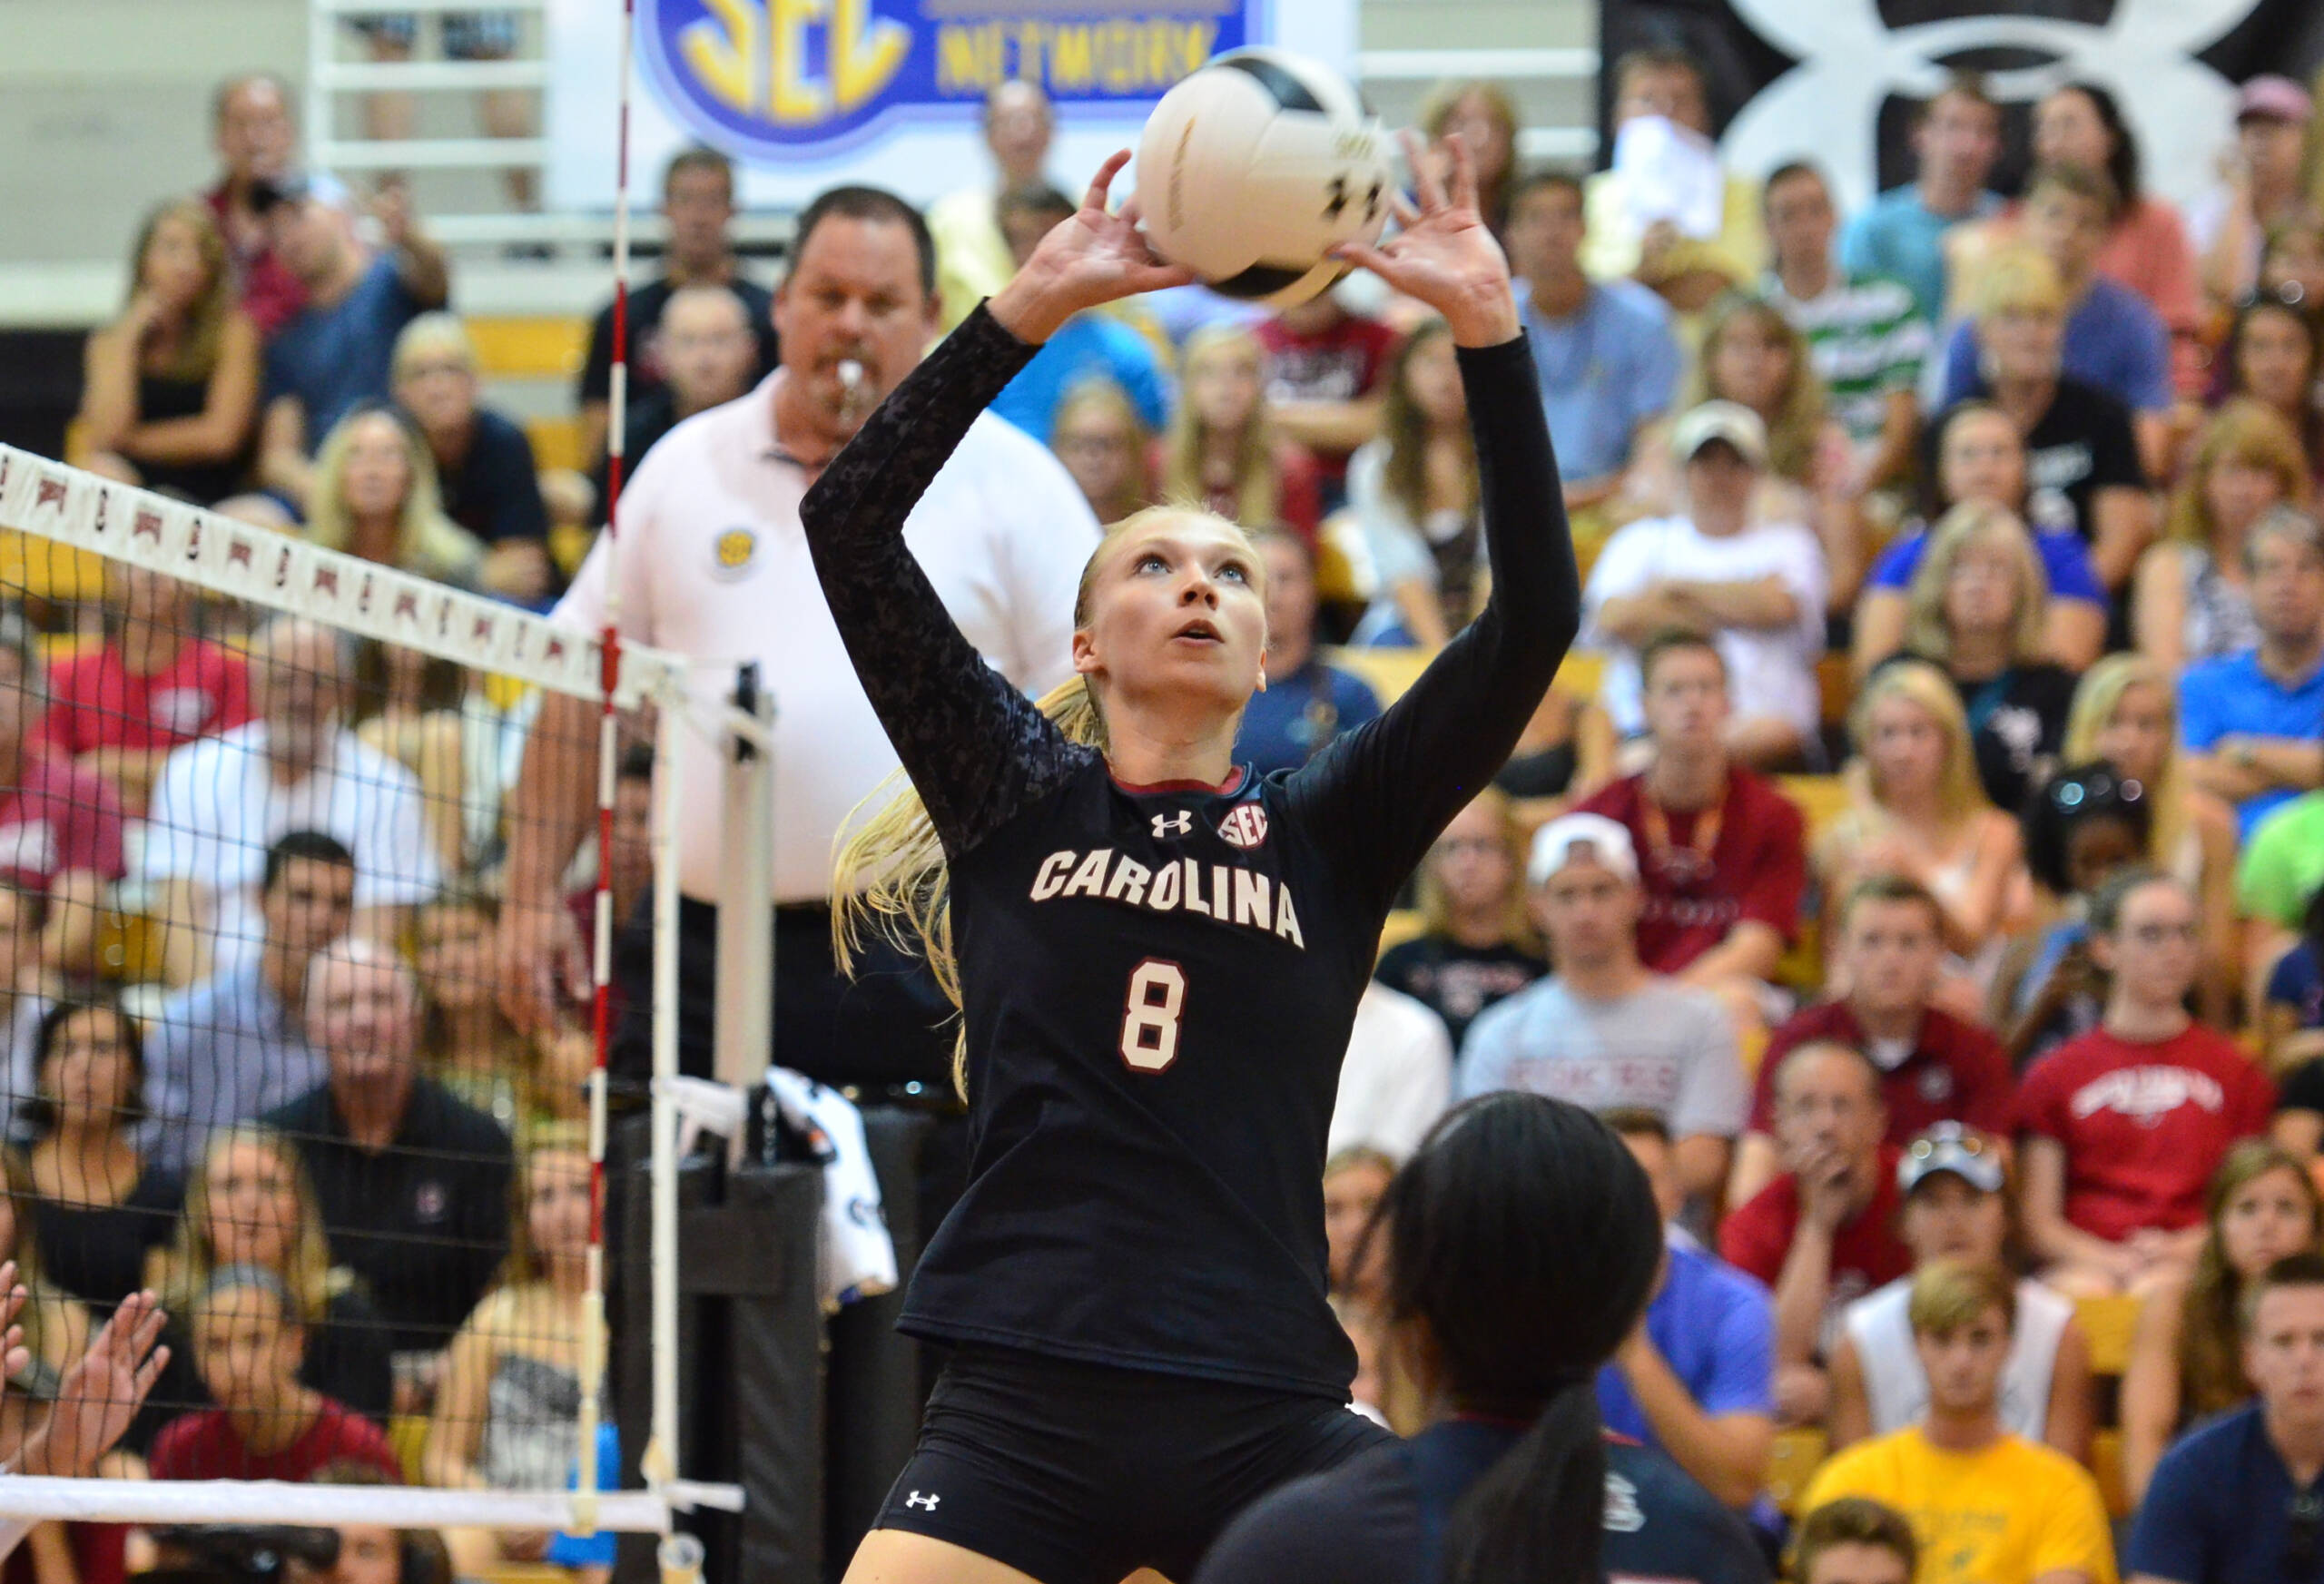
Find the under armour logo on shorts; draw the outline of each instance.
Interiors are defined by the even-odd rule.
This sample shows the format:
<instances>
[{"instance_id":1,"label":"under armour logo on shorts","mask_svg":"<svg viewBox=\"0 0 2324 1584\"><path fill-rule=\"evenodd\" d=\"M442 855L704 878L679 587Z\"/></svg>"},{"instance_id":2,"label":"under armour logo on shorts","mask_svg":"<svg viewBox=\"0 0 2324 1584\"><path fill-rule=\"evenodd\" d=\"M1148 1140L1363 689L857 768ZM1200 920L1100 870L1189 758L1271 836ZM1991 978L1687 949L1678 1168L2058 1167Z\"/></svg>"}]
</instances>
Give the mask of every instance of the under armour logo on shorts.
<instances>
[{"instance_id":1,"label":"under armour logo on shorts","mask_svg":"<svg viewBox=\"0 0 2324 1584\"><path fill-rule=\"evenodd\" d=\"M1157 840L1182 838L1190 834L1193 827L1193 814L1187 811L1181 811L1170 815L1157 814L1151 817L1153 836Z\"/></svg>"},{"instance_id":2,"label":"under armour logo on shorts","mask_svg":"<svg viewBox=\"0 0 2324 1584\"><path fill-rule=\"evenodd\" d=\"M909 1493L906 1504L908 1508L922 1508L932 1512L936 1509L940 1499L939 1495L932 1493L924 1496L916 1490Z\"/></svg>"}]
</instances>

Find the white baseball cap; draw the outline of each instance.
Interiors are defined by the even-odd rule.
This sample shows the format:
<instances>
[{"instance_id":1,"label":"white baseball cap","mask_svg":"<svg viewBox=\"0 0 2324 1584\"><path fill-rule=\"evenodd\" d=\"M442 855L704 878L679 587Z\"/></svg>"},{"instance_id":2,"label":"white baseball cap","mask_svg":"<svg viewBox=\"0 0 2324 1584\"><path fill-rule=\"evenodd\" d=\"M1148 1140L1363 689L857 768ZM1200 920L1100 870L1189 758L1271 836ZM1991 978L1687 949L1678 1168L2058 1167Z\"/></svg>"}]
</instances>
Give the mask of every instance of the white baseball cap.
<instances>
[{"instance_id":1,"label":"white baseball cap","mask_svg":"<svg viewBox=\"0 0 2324 1584\"><path fill-rule=\"evenodd\" d=\"M1577 860L1594 862L1616 873L1627 883L1636 883L1640 875L1634 845L1627 828L1612 819L1595 813L1579 812L1564 815L1541 827L1533 839L1527 871L1529 883L1538 888Z\"/></svg>"},{"instance_id":2,"label":"white baseball cap","mask_svg":"<svg viewBox=\"0 0 2324 1584\"><path fill-rule=\"evenodd\" d=\"M1679 418L1672 428L1670 443L1674 458L1682 463L1691 460L1703 447L1714 440L1724 441L1754 468L1766 467L1768 438L1765 424L1755 411L1738 402L1716 398L1700 403Z\"/></svg>"}]
</instances>

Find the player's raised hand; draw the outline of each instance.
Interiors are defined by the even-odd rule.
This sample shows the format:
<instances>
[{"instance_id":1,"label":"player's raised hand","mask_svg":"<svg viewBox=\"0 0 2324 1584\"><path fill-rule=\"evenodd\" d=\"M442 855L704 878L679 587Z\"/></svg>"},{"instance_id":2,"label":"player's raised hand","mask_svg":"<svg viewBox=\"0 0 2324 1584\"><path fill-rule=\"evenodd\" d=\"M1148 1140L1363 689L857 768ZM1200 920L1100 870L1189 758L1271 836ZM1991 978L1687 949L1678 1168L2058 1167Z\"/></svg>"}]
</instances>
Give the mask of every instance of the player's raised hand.
<instances>
[{"instance_id":1,"label":"player's raised hand","mask_svg":"<svg viewBox=\"0 0 2324 1584\"><path fill-rule=\"evenodd\" d=\"M1398 194L1395 211L1403 229L1377 248L1353 241L1334 250L1335 255L1376 273L1396 290L1424 303L1444 318L1457 344L1471 347L1494 346L1514 339L1521 330L1506 257L1481 215L1472 158L1459 134L1448 134L1442 145L1452 172L1449 190L1417 136L1407 131L1403 137L1415 181L1418 205Z\"/></svg>"},{"instance_id":2,"label":"player's raised hand","mask_svg":"<svg viewBox=\"0 0 2324 1584\"><path fill-rule=\"evenodd\" d=\"M125 1432L168 1359L170 1348L158 1344L166 1318L153 1292L143 1290L125 1298L84 1354L66 1370L47 1422L23 1448L23 1472L82 1476L94 1472L98 1461Z\"/></svg>"},{"instance_id":3,"label":"player's raised hand","mask_svg":"<svg viewBox=\"0 0 2324 1584\"><path fill-rule=\"evenodd\" d=\"M993 318L1022 341L1044 341L1073 314L1096 305L1147 291L1192 282L1192 271L1160 261L1137 224L1138 210L1135 196L1118 212L1108 210L1109 185L1131 156L1126 148L1110 156L1093 177L1078 213L1054 227L1008 285L989 302Z\"/></svg>"}]
</instances>

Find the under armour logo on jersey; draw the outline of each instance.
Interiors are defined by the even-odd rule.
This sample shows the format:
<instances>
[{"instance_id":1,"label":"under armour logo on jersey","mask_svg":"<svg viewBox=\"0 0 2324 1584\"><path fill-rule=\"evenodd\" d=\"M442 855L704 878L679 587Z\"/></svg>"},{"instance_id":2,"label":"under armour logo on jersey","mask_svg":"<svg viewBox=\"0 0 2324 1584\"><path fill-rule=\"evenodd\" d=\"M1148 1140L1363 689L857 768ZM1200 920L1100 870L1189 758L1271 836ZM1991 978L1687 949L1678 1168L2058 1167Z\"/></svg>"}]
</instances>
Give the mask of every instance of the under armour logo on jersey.
<instances>
[{"instance_id":1,"label":"under armour logo on jersey","mask_svg":"<svg viewBox=\"0 0 2324 1584\"><path fill-rule=\"evenodd\" d=\"M1151 817L1153 837L1157 841L1186 837L1190 834L1193 828L1193 814L1184 810L1169 815L1157 814Z\"/></svg>"},{"instance_id":2,"label":"under armour logo on jersey","mask_svg":"<svg viewBox=\"0 0 2324 1584\"><path fill-rule=\"evenodd\" d=\"M1233 809L1220 824L1219 834L1229 844L1242 850L1255 849L1265 841L1268 829L1268 822L1264 809L1256 803L1243 803Z\"/></svg>"},{"instance_id":3,"label":"under armour logo on jersey","mask_svg":"<svg viewBox=\"0 0 2324 1584\"><path fill-rule=\"evenodd\" d=\"M906 1504L908 1508L920 1508L931 1511L936 1509L940 1499L938 1494L932 1493L925 1495L915 1490L909 1493Z\"/></svg>"}]
</instances>

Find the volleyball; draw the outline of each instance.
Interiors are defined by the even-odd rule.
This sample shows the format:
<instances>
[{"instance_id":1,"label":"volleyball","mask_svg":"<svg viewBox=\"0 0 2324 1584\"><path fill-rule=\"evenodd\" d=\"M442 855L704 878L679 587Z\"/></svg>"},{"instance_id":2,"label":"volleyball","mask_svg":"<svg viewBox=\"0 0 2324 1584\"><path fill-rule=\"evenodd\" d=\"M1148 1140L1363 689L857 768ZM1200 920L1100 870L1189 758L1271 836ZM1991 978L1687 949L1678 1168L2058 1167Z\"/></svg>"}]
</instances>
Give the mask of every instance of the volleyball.
<instances>
[{"instance_id":1,"label":"volleyball","mask_svg":"<svg viewBox=\"0 0 2324 1584\"><path fill-rule=\"evenodd\" d=\"M1338 72L1287 51L1256 46L1217 56L1169 90L1148 116L1138 148L1137 169L1144 229L1156 251L1226 295L1280 307L1307 300L1333 284L1348 268L1329 251L1344 241L1375 242L1388 217L1393 188L1385 137L1356 92Z\"/></svg>"}]
</instances>

